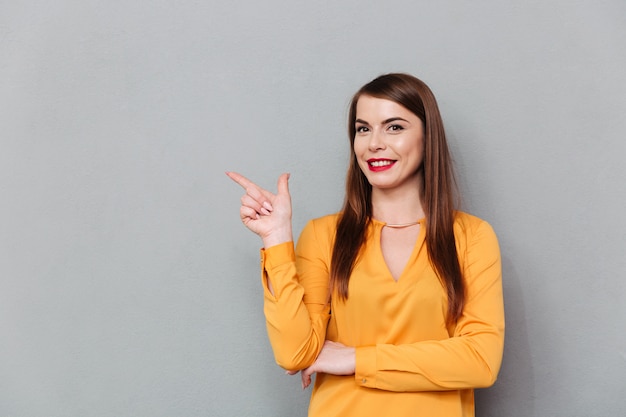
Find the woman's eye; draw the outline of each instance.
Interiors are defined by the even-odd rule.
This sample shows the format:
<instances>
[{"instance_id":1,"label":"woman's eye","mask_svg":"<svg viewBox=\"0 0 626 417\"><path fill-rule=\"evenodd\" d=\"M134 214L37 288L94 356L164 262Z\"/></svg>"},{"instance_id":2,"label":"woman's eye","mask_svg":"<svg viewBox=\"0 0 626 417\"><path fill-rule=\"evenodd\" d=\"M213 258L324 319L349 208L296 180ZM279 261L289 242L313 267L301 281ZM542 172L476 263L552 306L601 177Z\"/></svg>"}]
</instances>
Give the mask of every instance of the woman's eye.
<instances>
[{"instance_id":1,"label":"woman's eye","mask_svg":"<svg viewBox=\"0 0 626 417\"><path fill-rule=\"evenodd\" d=\"M365 126L357 126L356 128L356 132L359 133L364 133L369 131L369 129Z\"/></svg>"},{"instance_id":2,"label":"woman's eye","mask_svg":"<svg viewBox=\"0 0 626 417\"><path fill-rule=\"evenodd\" d=\"M389 130L394 131L399 131L405 129L400 125L394 124L389 126Z\"/></svg>"}]
</instances>

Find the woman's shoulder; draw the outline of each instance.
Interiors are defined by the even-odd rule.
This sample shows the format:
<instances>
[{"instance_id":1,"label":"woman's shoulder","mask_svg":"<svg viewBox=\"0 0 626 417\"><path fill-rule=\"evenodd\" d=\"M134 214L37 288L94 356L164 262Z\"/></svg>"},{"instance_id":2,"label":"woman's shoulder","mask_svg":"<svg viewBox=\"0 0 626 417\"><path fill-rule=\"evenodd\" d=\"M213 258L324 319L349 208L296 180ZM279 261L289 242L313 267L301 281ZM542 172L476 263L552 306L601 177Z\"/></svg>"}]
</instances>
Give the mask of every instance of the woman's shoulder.
<instances>
[{"instance_id":1,"label":"woman's shoulder","mask_svg":"<svg viewBox=\"0 0 626 417\"><path fill-rule=\"evenodd\" d=\"M470 237L478 233L494 233L490 224L486 221L474 215L460 211L456 211L454 224L455 234L462 234Z\"/></svg>"},{"instance_id":2,"label":"woman's shoulder","mask_svg":"<svg viewBox=\"0 0 626 417\"><path fill-rule=\"evenodd\" d=\"M309 221L309 223L313 223L317 225L329 225L335 228L340 215L340 213L334 213L332 214L328 214L320 217L314 218Z\"/></svg>"},{"instance_id":3,"label":"woman's shoulder","mask_svg":"<svg viewBox=\"0 0 626 417\"><path fill-rule=\"evenodd\" d=\"M469 286L477 285L478 280L489 279L497 280L501 279L500 268L500 250L497 236L489 223L483 219L467 213L457 212L455 218L454 231L459 261L464 272L464 276ZM482 273L487 271L491 271L491 273Z\"/></svg>"},{"instance_id":4,"label":"woman's shoulder","mask_svg":"<svg viewBox=\"0 0 626 417\"><path fill-rule=\"evenodd\" d=\"M339 213L327 215L309 220L302 230L298 239L297 248L299 252L303 252L313 250L320 250L323 252L327 252L331 250L336 230L336 225L339 217Z\"/></svg>"},{"instance_id":5,"label":"woman's shoulder","mask_svg":"<svg viewBox=\"0 0 626 417\"><path fill-rule=\"evenodd\" d=\"M460 257L462 258L469 253L479 253L485 255L489 254L496 255L499 251L498 239L491 225L486 221L480 218L470 214L462 212L456 212L455 217L454 232Z\"/></svg>"},{"instance_id":6,"label":"woman's shoulder","mask_svg":"<svg viewBox=\"0 0 626 417\"><path fill-rule=\"evenodd\" d=\"M303 232L312 232L318 235L334 236L336 229L337 223L340 215L338 212L333 214L329 214L309 220L305 226Z\"/></svg>"}]
</instances>

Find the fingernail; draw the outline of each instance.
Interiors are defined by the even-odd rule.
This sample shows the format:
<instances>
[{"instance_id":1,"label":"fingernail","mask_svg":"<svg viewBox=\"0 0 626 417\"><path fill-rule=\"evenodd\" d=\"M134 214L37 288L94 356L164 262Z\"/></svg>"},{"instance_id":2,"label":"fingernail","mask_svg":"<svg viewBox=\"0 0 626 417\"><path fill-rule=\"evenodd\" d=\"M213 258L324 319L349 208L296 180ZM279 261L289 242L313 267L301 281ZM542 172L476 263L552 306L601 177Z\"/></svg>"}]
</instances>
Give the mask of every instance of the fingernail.
<instances>
[{"instance_id":1,"label":"fingernail","mask_svg":"<svg viewBox=\"0 0 626 417\"><path fill-rule=\"evenodd\" d=\"M273 209L273 208L269 202L265 201L263 204L263 207L269 211L272 211Z\"/></svg>"},{"instance_id":2,"label":"fingernail","mask_svg":"<svg viewBox=\"0 0 626 417\"><path fill-rule=\"evenodd\" d=\"M269 215L271 214L266 208L262 207L261 209L261 213L265 215Z\"/></svg>"}]
</instances>

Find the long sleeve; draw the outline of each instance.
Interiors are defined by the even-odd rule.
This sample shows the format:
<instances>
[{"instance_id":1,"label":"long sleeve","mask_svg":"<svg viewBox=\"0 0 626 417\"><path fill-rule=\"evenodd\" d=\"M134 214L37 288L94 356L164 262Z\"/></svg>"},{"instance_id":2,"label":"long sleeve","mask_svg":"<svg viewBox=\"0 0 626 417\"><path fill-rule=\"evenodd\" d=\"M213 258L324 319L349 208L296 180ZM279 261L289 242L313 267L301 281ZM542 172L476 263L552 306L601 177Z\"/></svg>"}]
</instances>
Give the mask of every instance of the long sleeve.
<instances>
[{"instance_id":1,"label":"long sleeve","mask_svg":"<svg viewBox=\"0 0 626 417\"><path fill-rule=\"evenodd\" d=\"M264 309L269 339L273 349L276 361L282 367L289 370L300 370L312 364L321 350L325 340L330 308L329 304L327 251L322 250L329 243L320 241L313 222L309 222L302 232L298 241L297 256L292 242L281 244L261 251L263 284L264 288ZM268 281L272 284L274 295L268 289Z\"/></svg>"},{"instance_id":2,"label":"long sleeve","mask_svg":"<svg viewBox=\"0 0 626 417\"><path fill-rule=\"evenodd\" d=\"M405 344L381 344L357 347L355 382L361 386L391 391L437 391L484 387L493 384L500 368L504 339L504 316L500 254L497 239L491 227L478 219L468 216L457 226L457 246L466 284L466 303L462 316L451 333L451 337L440 340L428 340Z\"/></svg>"}]
</instances>

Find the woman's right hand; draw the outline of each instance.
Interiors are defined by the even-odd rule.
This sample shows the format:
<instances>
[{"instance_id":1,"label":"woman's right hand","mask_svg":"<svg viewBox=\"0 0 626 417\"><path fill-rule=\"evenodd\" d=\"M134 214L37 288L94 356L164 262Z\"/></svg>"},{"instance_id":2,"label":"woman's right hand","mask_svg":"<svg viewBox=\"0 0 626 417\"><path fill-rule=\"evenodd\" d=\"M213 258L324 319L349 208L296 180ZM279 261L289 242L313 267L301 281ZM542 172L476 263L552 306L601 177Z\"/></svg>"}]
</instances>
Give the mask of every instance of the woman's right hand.
<instances>
[{"instance_id":1,"label":"woman's right hand","mask_svg":"<svg viewBox=\"0 0 626 417\"><path fill-rule=\"evenodd\" d=\"M261 237L265 248L293 240L291 224L291 200L288 187L289 174L282 174L278 180L278 192L274 194L260 187L240 174L233 172L226 172L227 176L244 188L246 192L241 199L240 217L245 226Z\"/></svg>"}]
</instances>

